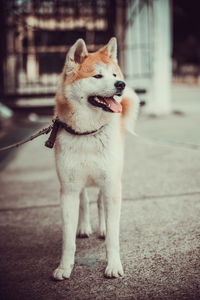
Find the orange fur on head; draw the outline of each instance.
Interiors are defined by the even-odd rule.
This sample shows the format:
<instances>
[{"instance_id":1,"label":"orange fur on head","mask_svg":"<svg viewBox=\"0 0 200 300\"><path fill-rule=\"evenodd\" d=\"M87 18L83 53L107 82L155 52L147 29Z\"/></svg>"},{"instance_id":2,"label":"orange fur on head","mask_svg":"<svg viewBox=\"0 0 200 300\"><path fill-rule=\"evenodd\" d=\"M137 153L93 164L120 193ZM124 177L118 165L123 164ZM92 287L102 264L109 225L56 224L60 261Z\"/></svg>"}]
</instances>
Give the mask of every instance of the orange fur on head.
<instances>
[{"instance_id":1,"label":"orange fur on head","mask_svg":"<svg viewBox=\"0 0 200 300\"><path fill-rule=\"evenodd\" d=\"M61 84L57 92L56 96L56 100L55 115L63 115L67 116L71 112L73 111L73 106L66 98L63 91L68 85L80 79L91 77L95 75L95 65L99 63L103 63L107 65L113 65L115 72L119 78L124 79L124 77L119 66L113 59L108 56L108 52L106 46L98 51L93 53L89 53L85 58L81 64L75 64L74 68L71 74L67 75L66 64L64 67L61 76ZM130 106L130 100L126 98L123 98L121 103L122 107L122 111L121 116L122 120L126 116L129 110Z\"/></svg>"},{"instance_id":2,"label":"orange fur on head","mask_svg":"<svg viewBox=\"0 0 200 300\"><path fill-rule=\"evenodd\" d=\"M113 65L116 73L118 77L123 78L122 72L116 62L114 61L109 57L108 56L105 51L100 50L94 53L88 53L88 55L81 64L76 64L73 70L72 74L71 74L67 78L66 73L67 73L66 66L64 66L63 73L65 77L67 83L71 83L77 80L94 76L95 74L95 65L99 63L103 63L107 65Z\"/></svg>"}]
</instances>

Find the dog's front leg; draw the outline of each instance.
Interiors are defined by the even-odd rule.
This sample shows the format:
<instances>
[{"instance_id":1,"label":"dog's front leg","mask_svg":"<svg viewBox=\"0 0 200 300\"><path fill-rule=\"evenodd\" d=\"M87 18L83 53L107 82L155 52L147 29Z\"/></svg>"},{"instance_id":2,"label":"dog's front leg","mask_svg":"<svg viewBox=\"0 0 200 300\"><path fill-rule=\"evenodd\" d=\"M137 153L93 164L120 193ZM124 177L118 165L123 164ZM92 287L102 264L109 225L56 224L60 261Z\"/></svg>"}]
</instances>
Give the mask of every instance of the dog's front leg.
<instances>
[{"instance_id":1,"label":"dog's front leg","mask_svg":"<svg viewBox=\"0 0 200 300\"><path fill-rule=\"evenodd\" d=\"M76 247L76 233L78 220L79 204L79 191L62 191L61 194L62 221L63 225L63 237L62 254L60 263L57 269L53 273L53 277L57 280L62 280L70 277L71 272L74 264L74 259Z\"/></svg>"},{"instance_id":2,"label":"dog's front leg","mask_svg":"<svg viewBox=\"0 0 200 300\"><path fill-rule=\"evenodd\" d=\"M115 189L112 193L108 192L104 193L104 200L106 212L106 246L107 262L107 266L105 272L105 276L110 278L115 277L123 276L123 270L120 258L119 235L120 216L121 206L121 182Z\"/></svg>"}]
</instances>

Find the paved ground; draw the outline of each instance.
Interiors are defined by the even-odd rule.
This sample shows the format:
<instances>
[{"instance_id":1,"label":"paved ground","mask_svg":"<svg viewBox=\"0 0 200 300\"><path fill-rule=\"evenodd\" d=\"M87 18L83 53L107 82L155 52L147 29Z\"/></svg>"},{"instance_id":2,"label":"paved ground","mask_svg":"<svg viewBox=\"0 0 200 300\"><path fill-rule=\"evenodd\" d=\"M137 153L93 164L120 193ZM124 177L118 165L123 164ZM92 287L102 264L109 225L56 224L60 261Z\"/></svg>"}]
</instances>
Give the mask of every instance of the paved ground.
<instances>
[{"instance_id":1,"label":"paved ground","mask_svg":"<svg viewBox=\"0 0 200 300\"><path fill-rule=\"evenodd\" d=\"M183 104L182 110L186 114L174 115L163 118L152 118L141 116L137 127L138 137L134 138L129 134L126 139L125 166L123 180L123 199L121 223L121 255L126 277L112 280L104 278L103 273L106 265L104 241L98 239L95 230L97 226L97 209L95 201L96 191L90 190L91 206L91 215L94 232L89 239L77 239L77 246L76 263L71 279L63 282L56 282L51 279L52 270L58 265L61 247L61 230L58 194L58 184L54 168L53 151L41 146L47 137L42 137L23 147L6 167L0 176L1 191L0 198L0 221L1 299L139 299L200 299L200 139L199 135L200 119L197 114L197 109L188 111ZM200 113L200 102L198 107Z\"/></svg>"}]
</instances>

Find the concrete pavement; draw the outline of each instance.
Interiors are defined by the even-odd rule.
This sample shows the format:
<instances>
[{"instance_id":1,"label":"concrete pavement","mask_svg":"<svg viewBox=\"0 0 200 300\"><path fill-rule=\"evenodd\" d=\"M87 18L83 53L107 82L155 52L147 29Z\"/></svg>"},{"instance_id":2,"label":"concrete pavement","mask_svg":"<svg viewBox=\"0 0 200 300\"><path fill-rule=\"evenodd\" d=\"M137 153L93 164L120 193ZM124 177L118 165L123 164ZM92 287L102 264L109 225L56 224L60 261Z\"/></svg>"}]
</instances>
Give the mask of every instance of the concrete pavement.
<instances>
[{"instance_id":1,"label":"concrete pavement","mask_svg":"<svg viewBox=\"0 0 200 300\"><path fill-rule=\"evenodd\" d=\"M7 299L133 299L200 299L200 161L200 148L198 144L198 131L193 130L193 126L200 128L200 120L192 121L195 117L195 113L178 116L174 115L163 118L150 119L142 116L138 122L137 131L140 135L136 138L127 133L123 185L123 200L121 222L121 255L126 277L112 280L104 278L103 274L106 265L104 241L99 240L95 231L97 227L96 190L90 190L91 208L91 218L94 232L89 239L77 239L76 263L71 278L62 282L56 282L51 279L52 272L59 262L61 247L61 228L58 192L59 188L54 166L53 151L43 147L46 136L38 139L22 147L0 175L1 192L0 197L0 220L1 282L0 299ZM189 130L193 135L192 144L187 142L186 136L180 137L180 132ZM177 144L177 138L182 139Z\"/></svg>"}]
</instances>

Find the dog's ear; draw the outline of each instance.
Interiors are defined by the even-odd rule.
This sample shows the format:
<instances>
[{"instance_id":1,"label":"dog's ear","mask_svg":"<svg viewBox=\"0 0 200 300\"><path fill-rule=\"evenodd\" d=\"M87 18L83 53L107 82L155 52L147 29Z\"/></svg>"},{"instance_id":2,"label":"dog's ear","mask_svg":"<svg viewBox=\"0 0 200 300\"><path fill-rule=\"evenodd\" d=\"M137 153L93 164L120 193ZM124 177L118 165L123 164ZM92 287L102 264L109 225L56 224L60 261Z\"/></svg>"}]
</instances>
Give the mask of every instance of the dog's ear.
<instances>
[{"instance_id":1,"label":"dog's ear","mask_svg":"<svg viewBox=\"0 0 200 300\"><path fill-rule=\"evenodd\" d=\"M117 62L117 41L115 37L112 37L108 43L108 44L103 47L100 51L103 52L111 58L116 62Z\"/></svg>"},{"instance_id":2,"label":"dog's ear","mask_svg":"<svg viewBox=\"0 0 200 300\"><path fill-rule=\"evenodd\" d=\"M66 70L67 74L68 72L70 73L77 64L81 64L88 55L88 53L86 45L83 39L78 39L75 43L69 50L67 54L66 61Z\"/></svg>"}]
</instances>

